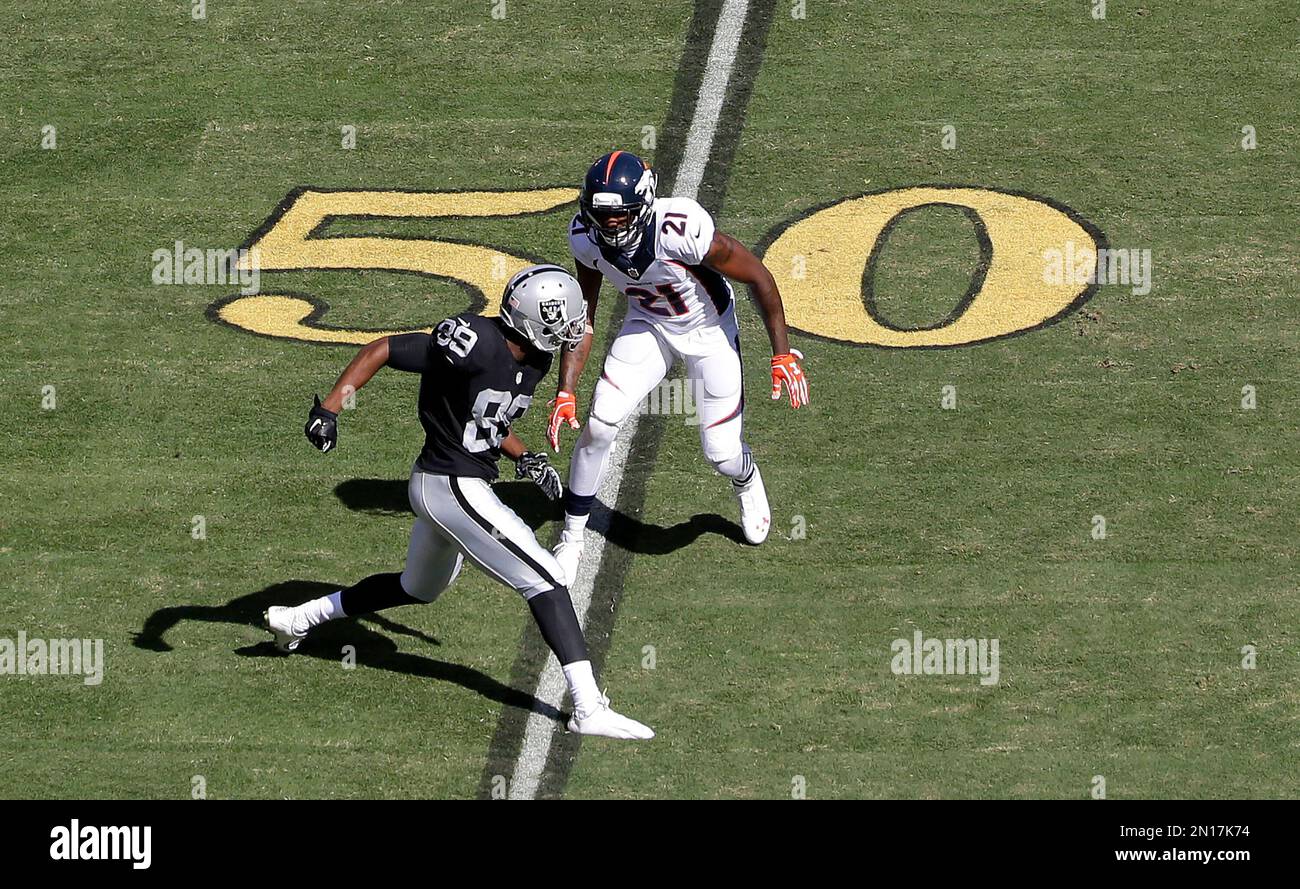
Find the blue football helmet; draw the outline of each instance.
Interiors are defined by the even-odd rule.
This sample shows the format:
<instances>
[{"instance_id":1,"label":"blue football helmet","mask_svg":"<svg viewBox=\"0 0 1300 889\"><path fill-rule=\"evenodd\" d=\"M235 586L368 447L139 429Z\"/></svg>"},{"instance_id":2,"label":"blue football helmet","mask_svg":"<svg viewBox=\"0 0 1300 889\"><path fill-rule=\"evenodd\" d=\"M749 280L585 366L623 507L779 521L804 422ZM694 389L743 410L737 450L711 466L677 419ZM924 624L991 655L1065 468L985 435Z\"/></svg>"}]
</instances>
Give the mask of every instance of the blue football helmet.
<instances>
[{"instance_id":1,"label":"blue football helmet","mask_svg":"<svg viewBox=\"0 0 1300 889\"><path fill-rule=\"evenodd\" d=\"M656 177L650 167L640 158L628 152L616 150L601 157L591 166L585 177L579 200L581 217L588 227L588 236L599 246L615 248L627 254L635 251L652 216L655 197Z\"/></svg>"}]
</instances>

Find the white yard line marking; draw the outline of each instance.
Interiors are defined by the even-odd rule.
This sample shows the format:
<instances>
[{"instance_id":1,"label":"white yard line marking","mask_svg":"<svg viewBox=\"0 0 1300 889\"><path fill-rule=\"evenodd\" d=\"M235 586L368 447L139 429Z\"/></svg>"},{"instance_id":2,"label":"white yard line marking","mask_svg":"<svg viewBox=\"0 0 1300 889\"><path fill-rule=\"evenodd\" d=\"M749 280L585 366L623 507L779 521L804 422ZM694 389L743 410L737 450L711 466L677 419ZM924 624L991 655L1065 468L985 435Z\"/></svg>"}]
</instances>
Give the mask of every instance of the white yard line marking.
<instances>
[{"instance_id":1,"label":"white yard line marking","mask_svg":"<svg viewBox=\"0 0 1300 889\"><path fill-rule=\"evenodd\" d=\"M707 166L744 26L748 5L747 0L727 0L720 13L683 153L682 160L675 179L673 195L696 199Z\"/></svg>"},{"instance_id":2,"label":"white yard line marking","mask_svg":"<svg viewBox=\"0 0 1300 889\"><path fill-rule=\"evenodd\" d=\"M720 12L673 191L673 196L696 198L707 166L748 11L748 0L725 0ZM516 762L508 794L510 799L535 799L549 754L554 734L560 728L552 718L534 711L529 714L520 753ZM588 535L576 577L569 589L575 610L585 631L586 619L606 542L603 533ZM640 412L633 412L621 429L611 450L605 475L598 490L598 504L616 505L622 485L626 463L632 441L640 424ZM551 653L548 657L534 694L538 700L559 709L567 687L558 660ZM598 505L593 511L592 524L607 528L607 509Z\"/></svg>"}]
</instances>

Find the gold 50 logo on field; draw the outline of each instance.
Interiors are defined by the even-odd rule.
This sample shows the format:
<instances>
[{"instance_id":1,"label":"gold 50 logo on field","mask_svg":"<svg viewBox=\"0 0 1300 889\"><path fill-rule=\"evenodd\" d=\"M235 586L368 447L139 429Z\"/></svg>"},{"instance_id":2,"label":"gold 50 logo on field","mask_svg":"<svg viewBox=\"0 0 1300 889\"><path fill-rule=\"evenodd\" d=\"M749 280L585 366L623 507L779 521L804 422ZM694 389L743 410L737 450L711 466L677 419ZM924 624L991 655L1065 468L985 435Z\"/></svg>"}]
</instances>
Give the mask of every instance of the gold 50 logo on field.
<instances>
[{"instance_id":1,"label":"gold 50 logo on field","mask_svg":"<svg viewBox=\"0 0 1300 889\"><path fill-rule=\"evenodd\" d=\"M1071 244L1087 248L1093 256L1106 244L1101 232L1070 209L1040 197L986 188L958 186L917 186L887 190L839 200L778 227L766 240L762 255L782 290L788 323L797 331L844 343L894 348L939 348L972 345L1037 329L1060 319L1094 295L1095 266L1065 277L1045 274L1045 254ZM242 267L256 258L260 272L336 269L409 272L452 281L471 293L470 306L481 306L484 315L493 315L503 282L534 260L498 247L429 238L325 235L324 231L335 218L431 218L510 217L553 212L577 199L575 188L552 188L517 191L358 191L303 188L293 190L246 244ZM879 317L871 284L875 260L893 228L910 213L928 207L951 207L964 211L974 224L982 252L967 292L948 316L927 327L900 328ZM322 322L329 305L314 296L272 292L228 297L209 307L211 319L258 335L316 343L362 344L381 336L431 328L391 331L333 327ZM448 306L445 315L466 309Z\"/></svg>"}]
</instances>

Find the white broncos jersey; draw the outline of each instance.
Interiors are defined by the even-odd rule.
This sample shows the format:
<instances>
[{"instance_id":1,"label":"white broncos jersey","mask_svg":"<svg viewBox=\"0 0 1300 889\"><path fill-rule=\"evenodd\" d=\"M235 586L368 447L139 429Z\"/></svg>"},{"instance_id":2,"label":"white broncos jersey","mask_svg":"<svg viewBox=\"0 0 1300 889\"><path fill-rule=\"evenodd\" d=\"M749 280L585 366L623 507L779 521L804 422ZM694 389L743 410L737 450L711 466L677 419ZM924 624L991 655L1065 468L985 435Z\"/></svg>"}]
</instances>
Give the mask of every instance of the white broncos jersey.
<instances>
[{"instance_id":1,"label":"white broncos jersey","mask_svg":"<svg viewBox=\"0 0 1300 889\"><path fill-rule=\"evenodd\" d=\"M616 249L598 245L590 237L586 223L578 215L573 218L569 233L570 248L577 262L602 273L629 301L629 315L637 315L679 331L690 330L705 324L716 324L732 306L734 299L732 288L724 276L702 264L713 240L716 225L709 213L694 199L673 197L656 199L653 215L638 247L631 255L624 255Z\"/></svg>"}]
</instances>

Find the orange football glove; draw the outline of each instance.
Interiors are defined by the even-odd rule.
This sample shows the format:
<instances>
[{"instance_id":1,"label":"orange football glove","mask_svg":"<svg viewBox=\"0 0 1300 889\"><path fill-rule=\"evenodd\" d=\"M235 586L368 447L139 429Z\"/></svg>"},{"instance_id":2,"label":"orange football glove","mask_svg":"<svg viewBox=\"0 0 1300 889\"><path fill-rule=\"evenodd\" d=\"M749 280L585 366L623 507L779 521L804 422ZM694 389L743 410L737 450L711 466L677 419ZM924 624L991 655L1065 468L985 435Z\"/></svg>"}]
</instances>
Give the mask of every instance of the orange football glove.
<instances>
[{"instance_id":1,"label":"orange football glove","mask_svg":"<svg viewBox=\"0 0 1300 889\"><path fill-rule=\"evenodd\" d=\"M548 427L547 438L553 450L558 453L559 449L559 437L561 426L566 423L573 429L581 428L576 413L577 408L574 393L559 391L555 399L550 402L552 407Z\"/></svg>"},{"instance_id":2,"label":"orange football glove","mask_svg":"<svg viewBox=\"0 0 1300 889\"><path fill-rule=\"evenodd\" d=\"M804 356L797 349L790 352L774 356L771 361L772 381L771 399L779 401L783 383L788 391L792 408L798 408L802 405L809 403L809 384L800 363Z\"/></svg>"}]
</instances>

